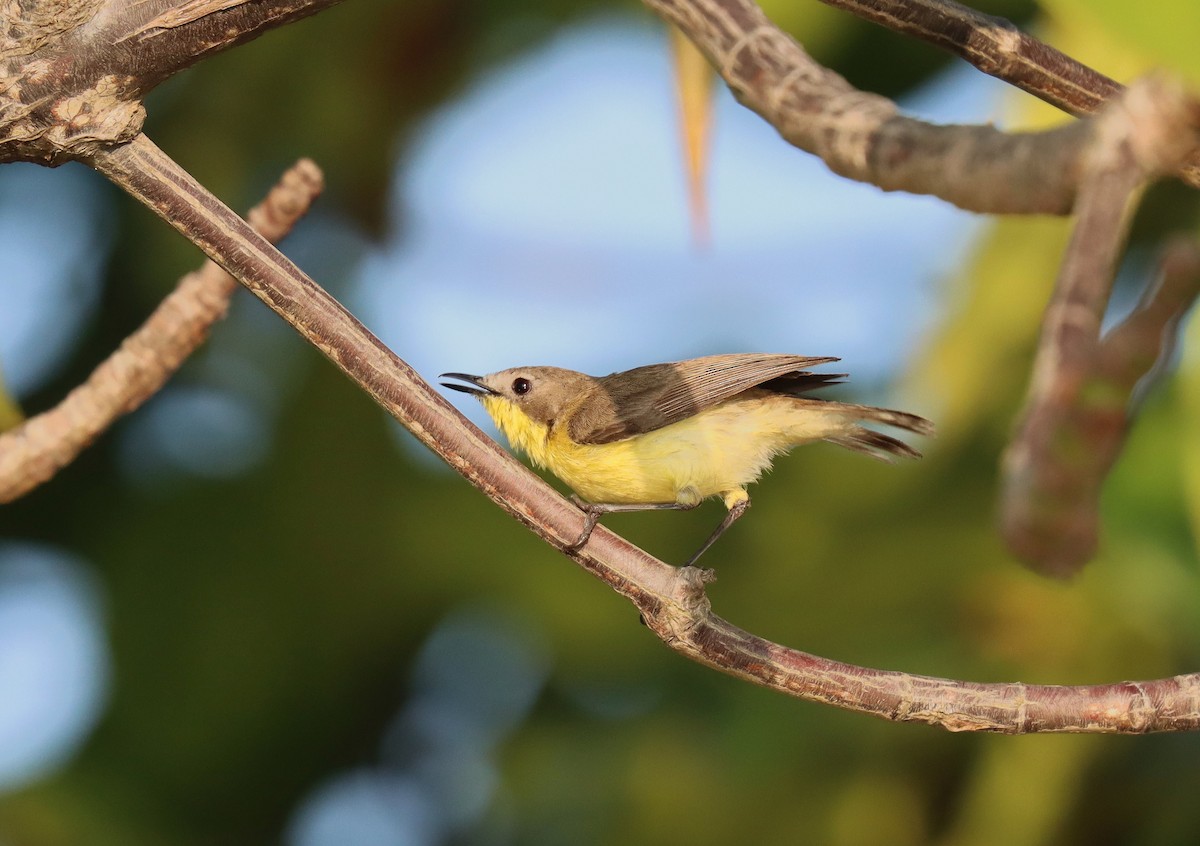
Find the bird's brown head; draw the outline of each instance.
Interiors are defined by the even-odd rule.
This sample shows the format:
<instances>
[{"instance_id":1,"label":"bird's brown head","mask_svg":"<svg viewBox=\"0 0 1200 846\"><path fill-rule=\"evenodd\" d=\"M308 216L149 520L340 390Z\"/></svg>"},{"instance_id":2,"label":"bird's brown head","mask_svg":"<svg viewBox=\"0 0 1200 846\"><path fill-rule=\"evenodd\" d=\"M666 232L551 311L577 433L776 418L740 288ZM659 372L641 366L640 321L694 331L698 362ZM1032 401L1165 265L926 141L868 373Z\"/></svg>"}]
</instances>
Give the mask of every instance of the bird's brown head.
<instances>
[{"instance_id":1,"label":"bird's brown head","mask_svg":"<svg viewBox=\"0 0 1200 846\"><path fill-rule=\"evenodd\" d=\"M501 430L517 448L523 448L524 442L539 435L544 438L545 433L596 380L592 377L575 371L554 367L517 367L482 376L459 373L443 373L438 379L453 379L464 384L441 381L444 387L475 395Z\"/></svg>"}]
</instances>

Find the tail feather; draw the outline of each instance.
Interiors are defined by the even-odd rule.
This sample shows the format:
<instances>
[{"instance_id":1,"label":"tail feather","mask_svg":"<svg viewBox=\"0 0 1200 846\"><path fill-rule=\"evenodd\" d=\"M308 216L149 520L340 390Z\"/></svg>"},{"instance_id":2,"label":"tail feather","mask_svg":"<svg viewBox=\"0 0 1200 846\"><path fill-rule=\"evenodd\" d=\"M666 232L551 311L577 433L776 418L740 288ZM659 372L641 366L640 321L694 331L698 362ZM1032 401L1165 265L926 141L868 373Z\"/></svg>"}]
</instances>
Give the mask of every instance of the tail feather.
<instances>
[{"instance_id":1,"label":"tail feather","mask_svg":"<svg viewBox=\"0 0 1200 846\"><path fill-rule=\"evenodd\" d=\"M859 426L855 426L848 431L825 439L827 441L882 461L891 463L896 457L921 458L921 453L916 449L894 437Z\"/></svg>"},{"instance_id":2,"label":"tail feather","mask_svg":"<svg viewBox=\"0 0 1200 846\"><path fill-rule=\"evenodd\" d=\"M910 445L894 437L857 424L861 422L869 422L890 426L924 436L934 435L934 423L914 414L887 409L841 403L829 403L836 406L850 424L846 429L826 437L825 440L883 461L892 462L896 457L921 458L921 453Z\"/></svg>"},{"instance_id":3,"label":"tail feather","mask_svg":"<svg viewBox=\"0 0 1200 846\"><path fill-rule=\"evenodd\" d=\"M840 384L849 374L839 373L826 374L803 371L791 374L768 381L757 387L773 392L798 397L808 392L830 386Z\"/></svg>"}]
</instances>

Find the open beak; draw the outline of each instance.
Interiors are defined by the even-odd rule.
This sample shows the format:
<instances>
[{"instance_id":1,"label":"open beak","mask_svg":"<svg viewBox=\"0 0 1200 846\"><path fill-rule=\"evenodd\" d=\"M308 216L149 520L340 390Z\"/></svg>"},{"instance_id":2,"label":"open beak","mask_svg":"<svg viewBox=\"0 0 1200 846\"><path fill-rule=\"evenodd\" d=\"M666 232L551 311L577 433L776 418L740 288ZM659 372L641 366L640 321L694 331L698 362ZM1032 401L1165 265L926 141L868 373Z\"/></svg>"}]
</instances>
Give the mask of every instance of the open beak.
<instances>
[{"instance_id":1,"label":"open beak","mask_svg":"<svg viewBox=\"0 0 1200 846\"><path fill-rule=\"evenodd\" d=\"M438 380L453 379L469 384L457 384L441 381L439 382L443 387L478 396L495 395L496 391L482 384L482 377L474 375L461 373L444 373L439 376Z\"/></svg>"}]
</instances>

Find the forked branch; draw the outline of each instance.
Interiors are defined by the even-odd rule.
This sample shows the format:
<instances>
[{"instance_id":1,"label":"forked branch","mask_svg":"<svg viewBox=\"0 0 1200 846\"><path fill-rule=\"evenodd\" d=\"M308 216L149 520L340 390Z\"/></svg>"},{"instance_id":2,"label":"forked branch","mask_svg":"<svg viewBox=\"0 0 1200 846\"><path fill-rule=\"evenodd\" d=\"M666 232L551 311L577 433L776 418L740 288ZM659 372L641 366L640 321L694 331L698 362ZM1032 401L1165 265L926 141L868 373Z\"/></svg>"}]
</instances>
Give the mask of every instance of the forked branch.
<instances>
[{"instance_id":1,"label":"forked branch","mask_svg":"<svg viewBox=\"0 0 1200 846\"><path fill-rule=\"evenodd\" d=\"M843 10L900 34L922 40L963 59L981 71L1006 82L1072 115L1081 116L1092 114L1124 89L1119 83L1022 31L1009 20L987 14L950 0L821 0L824 4Z\"/></svg>"}]
</instances>

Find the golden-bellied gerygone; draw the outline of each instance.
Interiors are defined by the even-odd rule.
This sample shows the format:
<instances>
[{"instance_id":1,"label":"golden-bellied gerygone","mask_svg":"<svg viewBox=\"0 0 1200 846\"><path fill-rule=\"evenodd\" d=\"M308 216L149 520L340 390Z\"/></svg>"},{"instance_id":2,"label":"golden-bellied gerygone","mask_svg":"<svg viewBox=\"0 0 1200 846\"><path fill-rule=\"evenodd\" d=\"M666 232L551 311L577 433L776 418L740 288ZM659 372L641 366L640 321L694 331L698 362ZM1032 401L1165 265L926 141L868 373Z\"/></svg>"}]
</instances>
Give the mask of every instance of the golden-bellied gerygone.
<instances>
[{"instance_id":1,"label":"golden-bellied gerygone","mask_svg":"<svg viewBox=\"0 0 1200 846\"><path fill-rule=\"evenodd\" d=\"M805 393L837 382L847 374L815 374L806 369L839 359L765 354L730 354L645 366L599 378L557 367L518 367L483 376L458 373L441 374L466 384L442 383L445 387L475 395L515 449L525 452L535 465L549 469L587 502L576 500L588 517L583 532L571 549L583 547L602 513L662 509L691 509L708 497L721 495L729 513L687 564L692 565L744 512L751 501L745 488L769 468L774 457L801 443L823 440L890 462L894 456L917 457L921 454L903 441L860 425L869 421L928 436L934 425L922 417L897 411L807 397Z\"/></svg>"}]
</instances>

